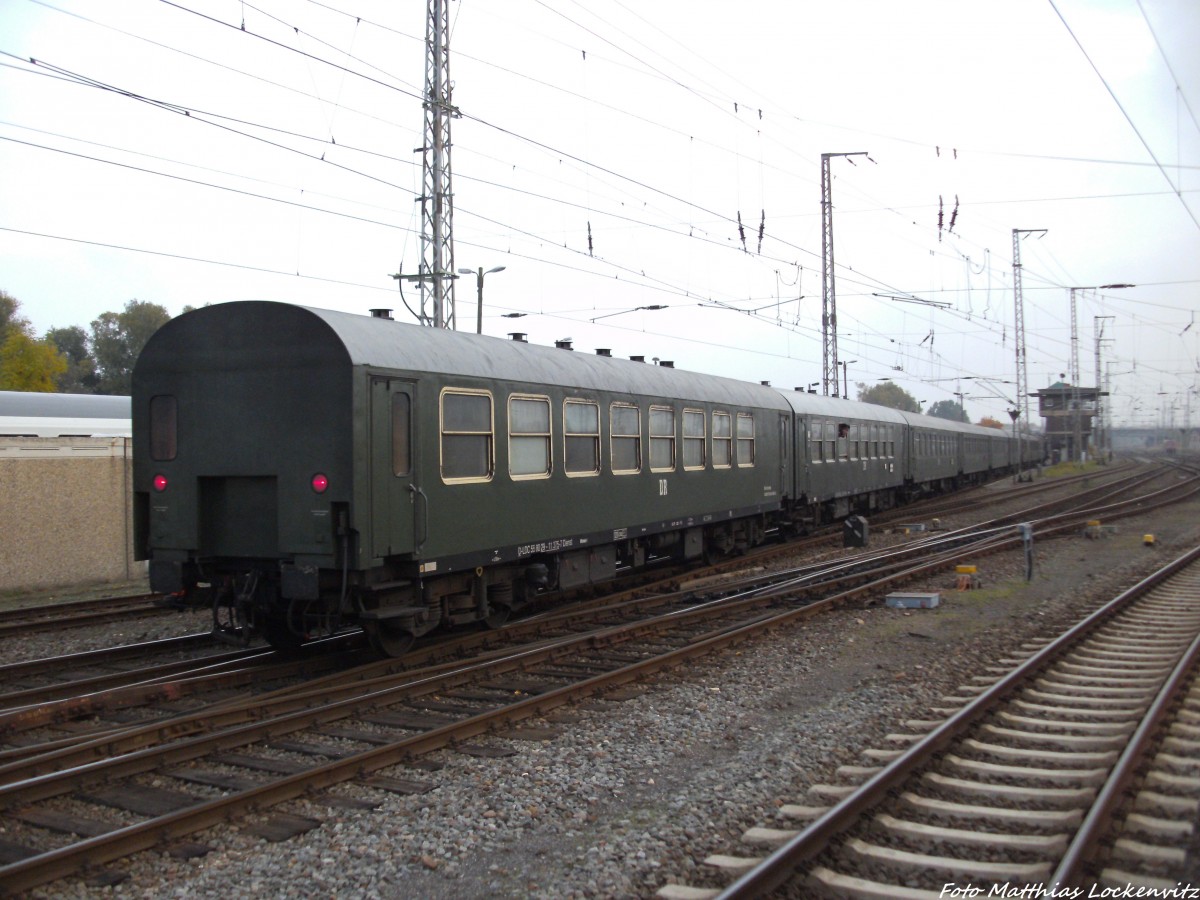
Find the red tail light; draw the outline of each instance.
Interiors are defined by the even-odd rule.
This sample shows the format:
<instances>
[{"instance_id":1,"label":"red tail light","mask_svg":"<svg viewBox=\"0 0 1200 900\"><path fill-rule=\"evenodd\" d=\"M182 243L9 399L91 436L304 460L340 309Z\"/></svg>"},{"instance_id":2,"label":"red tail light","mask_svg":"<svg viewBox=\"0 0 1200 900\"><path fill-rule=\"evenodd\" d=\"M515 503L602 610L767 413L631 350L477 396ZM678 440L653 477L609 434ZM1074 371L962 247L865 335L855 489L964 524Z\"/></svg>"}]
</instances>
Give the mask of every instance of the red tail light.
<instances>
[{"instance_id":1,"label":"red tail light","mask_svg":"<svg viewBox=\"0 0 1200 900\"><path fill-rule=\"evenodd\" d=\"M153 479L153 486L155 491L160 492L165 491L168 485L167 478L161 474L156 474Z\"/></svg>"},{"instance_id":2,"label":"red tail light","mask_svg":"<svg viewBox=\"0 0 1200 900\"><path fill-rule=\"evenodd\" d=\"M315 493L322 494L328 489L328 479L324 474L318 473L313 476L311 480L311 486Z\"/></svg>"}]
</instances>

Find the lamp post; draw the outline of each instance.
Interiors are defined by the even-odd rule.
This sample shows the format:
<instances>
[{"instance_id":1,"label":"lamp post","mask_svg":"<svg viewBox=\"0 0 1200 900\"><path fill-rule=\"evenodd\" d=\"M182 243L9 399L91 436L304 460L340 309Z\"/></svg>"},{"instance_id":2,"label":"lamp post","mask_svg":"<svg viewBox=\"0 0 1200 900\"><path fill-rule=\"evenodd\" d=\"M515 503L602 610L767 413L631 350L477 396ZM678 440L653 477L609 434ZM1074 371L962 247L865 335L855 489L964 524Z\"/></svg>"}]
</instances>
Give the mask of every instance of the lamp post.
<instances>
[{"instance_id":1,"label":"lamp post","mask_svg":"<svg viewBox=\"0 0 1200 900\"><path fill-rule=\"evenodd\" d=\"M840 361L843 371L843 399L848 399L848 383L847 366L851 363L857 363L857 360Z\"/></svg>"},{"instance_id":2,"label":"lamp post","mask_svg":"<svg viewBox=\"0 0 1200 900\"><path fill-rule=\"evenodd\" d=\"M1075 286L1069 288L1070 300L1071 334L1071 366L1072 398L1070 402L1072 422L1072 460L1081 465L1083 461L1083 444L1081 416L1081 400L1079 382L1081 378L1078 353L1078 342L1076 307L1076 292L1081 291L1090 291L1133 288L1137 285L1125 283L1114 283L1097 286ZM1099 364L1097 363L1096 405L1095 410L1099 419L1100 402ZM1099 347L1097 343L1097 359L1099 354Z\"/></svg>"},{"instance_id":3,"label":"lamp post","mask_svg":"<svg viewBox=\"0 0 1200 900\"><path fill-rule=\"evenodd\" d=\"M464 275L476 274L477 279L477 333L482 335L483 299L483 295L484 279L486 275L504 271L506 266L498 266L485 271L481 266L477 270L466 268L459 268L458 273Z\"/></svg>"}]
</instances>

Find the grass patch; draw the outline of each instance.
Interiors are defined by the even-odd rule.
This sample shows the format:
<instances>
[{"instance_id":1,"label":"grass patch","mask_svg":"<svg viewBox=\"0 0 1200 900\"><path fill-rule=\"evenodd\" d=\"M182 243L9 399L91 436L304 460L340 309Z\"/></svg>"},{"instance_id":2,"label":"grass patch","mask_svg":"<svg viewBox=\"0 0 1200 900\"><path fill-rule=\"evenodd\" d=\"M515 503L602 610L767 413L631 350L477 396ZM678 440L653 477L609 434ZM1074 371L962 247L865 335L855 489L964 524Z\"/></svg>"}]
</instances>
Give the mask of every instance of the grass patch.
<instances>
[{"instance_id":1,"label":"grass patch","mask_svg":"<svg viewBox=\"0 0 1200 900\"><path fill-rule=\"evenodd\" d=\"M1081 465L1071 461L1062 462L1042 469L1042 476L1046 478L1066 477L1084 473L1096 473L1102 469L1101 464L1093 459Z\"/></svg>"}]
</instances>

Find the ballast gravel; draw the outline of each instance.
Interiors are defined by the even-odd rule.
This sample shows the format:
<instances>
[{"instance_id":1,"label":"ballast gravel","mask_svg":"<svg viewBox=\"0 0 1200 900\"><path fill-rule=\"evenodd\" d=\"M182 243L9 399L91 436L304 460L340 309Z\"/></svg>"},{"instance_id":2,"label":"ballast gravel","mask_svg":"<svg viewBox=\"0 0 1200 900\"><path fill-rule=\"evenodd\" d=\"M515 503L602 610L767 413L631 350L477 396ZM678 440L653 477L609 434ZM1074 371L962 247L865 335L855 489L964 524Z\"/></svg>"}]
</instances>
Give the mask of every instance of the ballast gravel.
<instances>
[{"instance_id":1,"label":"ballast gravel","mask_svg":"<svg viewBox=\"0 0 1200 900\"><path fill-rule=\"evenodd\" d=\"M808 786L833 780L838 764L862 764L861 750L880 746L910 718L926 718L941 699L1000 658L1019 654L1023 641L1045 639L1200 540L1200 502L1190 501L1151 516L1119 522L1116 533L1097 540L1074 536L1037 545L1034 579L1026 583L1024 554L1011 551L977 560L981 589L957 592L953 572L904 589L942 592L937 609L886 609L882 596L799 623L658 676L624 701L595 700L526 725L553 731L534 740L483 739L482 744L512 751L507 757L483 758L446 750L428 757L439 770L393 768L384 773L427 782L426 794L395 795L351 783L334 788L335 795L377 800L375 810L340 810L315 800L289 803L281 810L314 818L321 826L276 844L244 833L245 823L211 829L190 838L214 848L206 855L182 861L164 853L141 854L110 865L129 876L119 884L103 887L74 876L32 892L35 897L316 898L648 898L667 882L716 886L724 883L701 864L709 853L751 853L738 839L749 826L795 827L778 813L782 803L809 803Z\"/></svg>"}]
</instances>

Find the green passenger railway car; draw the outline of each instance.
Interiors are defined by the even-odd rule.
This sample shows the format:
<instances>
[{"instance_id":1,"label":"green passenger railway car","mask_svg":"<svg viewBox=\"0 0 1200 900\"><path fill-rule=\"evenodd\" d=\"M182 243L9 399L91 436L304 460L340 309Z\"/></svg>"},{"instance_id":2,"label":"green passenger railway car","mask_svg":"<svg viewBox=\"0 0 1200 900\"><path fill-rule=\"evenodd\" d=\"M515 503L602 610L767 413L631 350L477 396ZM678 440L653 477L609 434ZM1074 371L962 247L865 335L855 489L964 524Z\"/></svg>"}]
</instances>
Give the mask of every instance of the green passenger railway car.
<instances>
[{"instance_id":1,"label":"green passenger railway car","mask_svg":"<svg viewBox=\"0 0 1200 900\"><path fill-rule=\"evenodd\" d=\"M896 411L619 359L280 303L249 301L208 306L168 322L147 344L134 369L132 402L136 542L148 564L153 591L204 595L212 601L217 632L244 640L257 633L279 647L360 625L382 654L401 655L416 637L435 628L482 621L495 627L531 600L605 581L658 560L686 560L735 553L760 543L777 530L794 531L853 512L885 508L914 495L995 474L1007 467L962 450L964 437L1008 439L990 430L957 425L942 432L961 452L924 476L915 470L910 418ZM938 431L938 421L917 416L923 433Z\"/></svg>"}]
</instances>

